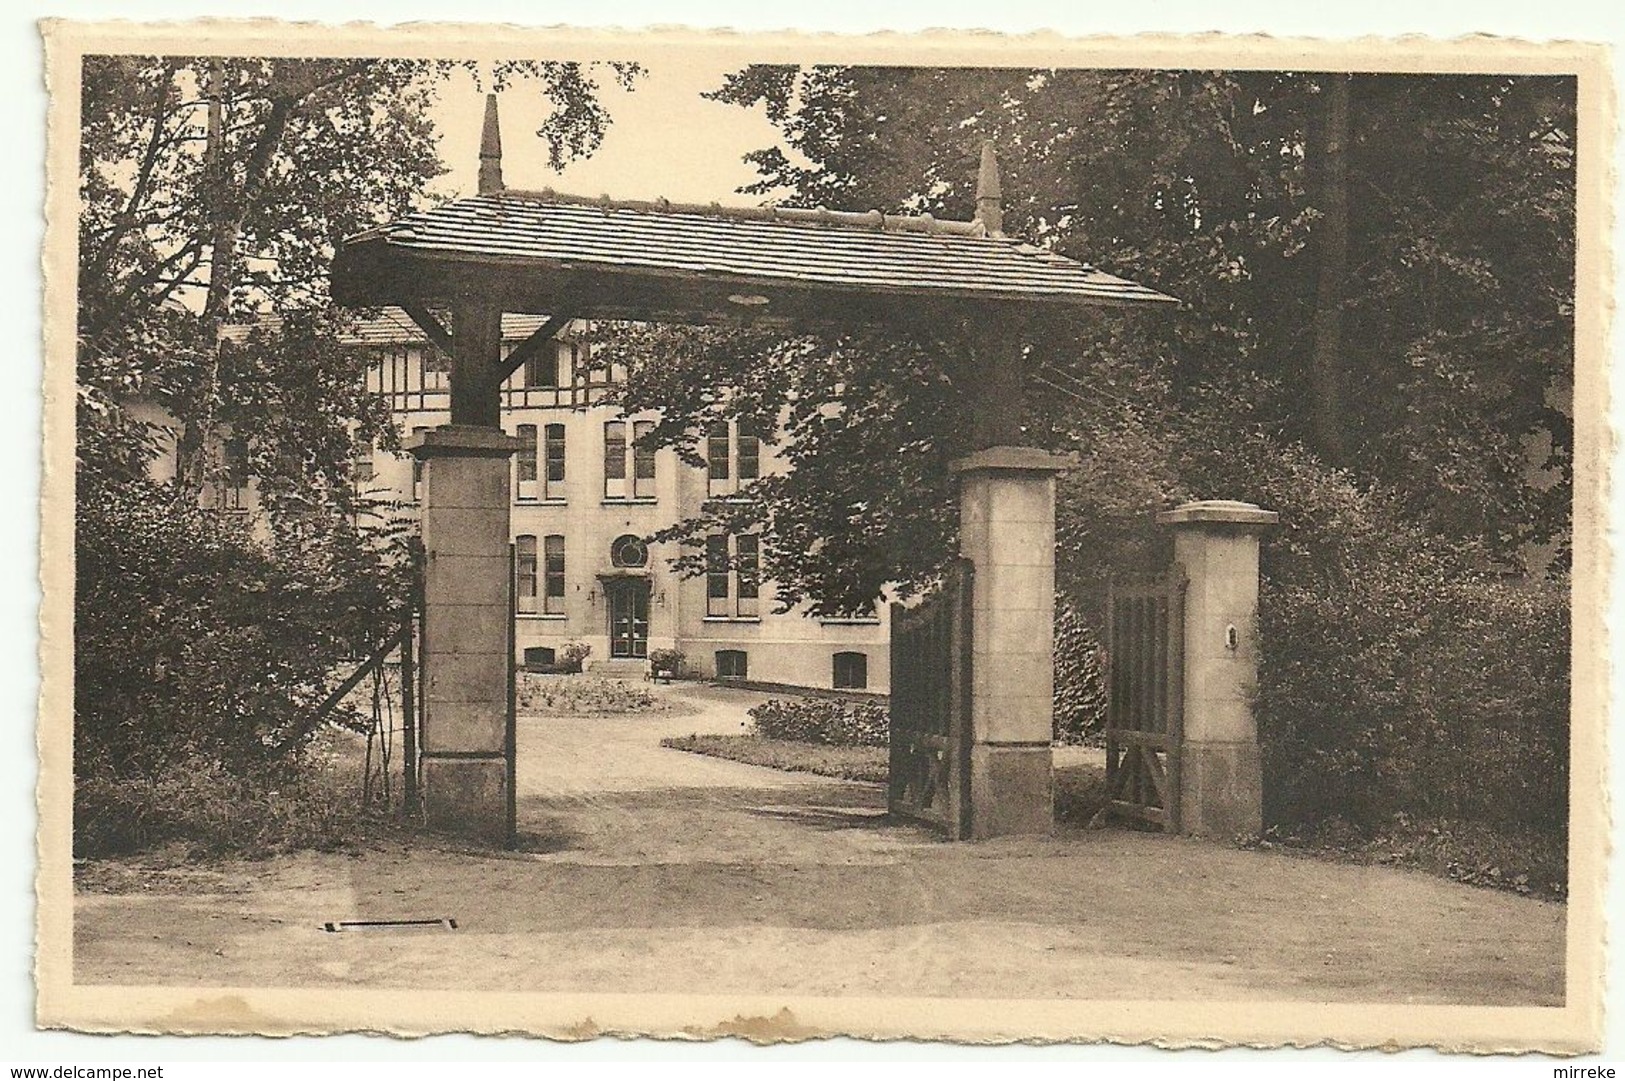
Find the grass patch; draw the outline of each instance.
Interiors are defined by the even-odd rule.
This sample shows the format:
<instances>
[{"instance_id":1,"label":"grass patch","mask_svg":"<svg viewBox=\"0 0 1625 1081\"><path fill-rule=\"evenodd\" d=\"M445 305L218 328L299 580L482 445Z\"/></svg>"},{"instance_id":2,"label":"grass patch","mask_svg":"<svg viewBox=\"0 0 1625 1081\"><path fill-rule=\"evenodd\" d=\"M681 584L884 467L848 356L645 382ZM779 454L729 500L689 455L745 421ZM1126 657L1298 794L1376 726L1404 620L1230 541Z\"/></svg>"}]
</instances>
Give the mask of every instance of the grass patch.
<instances>
[{"instance_id":1,"label":"grass patch","mask_svg":"<svg viewBox=\"0 0 1625 1081\"><path fill-rule=\"evenodd\" d=\"M142 855L173 865L230 857L257 859L300 849L341 850L400 828L391 814L362 805L362 738L352 733L328 729L319 735L300 760L273 774L239 777L202 758L182 761L153 777L127 778L99 772L75 778L73 855L86 859Z\"/></svg>"},{"instance_id":2,"label":"grass patch","mask_svg":"<svg viewBox=\"0 0 1625 1081\"><path fill-rule=\"evenodd\" d=\"M669 711L670 705L645 686L623 680L577 675L550 675L522 672L518 676L517 711L530 716L598 716L659 713Z\"/></svg>"},{"instance_id":3,"label":"grass patch","mask_svg":"<svg viewBox=\"0 0 1625 1081\"><path fill-rule=\"evenodd\" d=\"M1104 804L1106 798L1105 775L1103 766L1081 764L1054 768L1053 772L1055 815L1056 821L1082 827L1087 825Z\"/></svg>"},{"instance_id":4,"label":"grass patch","mask_svg":"<svg viewBox=\"0 0 1625 1081\"><path fill-rule=\"evenodd\" d=\"M885 783L888 775L888 751L886 747L841 746L765 738L752 735L690 735L662 739L662 746L689 752L788 771L808 773L854 781Z\"/></svg>"},{"instance_id":5,"label":"grass patch","mask_svg":"<svg viewBox=\"0 0 1625 1081\"><path fill-rule=\"evenodd\" d=\"M1273 826L1248 847L1279 850L1350 863L1411 868L1471 885L1499 889L1552 901L1566 901L1568 872L1566 847L1559 838L1536 831L1515 833L1477 823L1454 820L1414 820L1398 814L1388 824L1374 832L1358 829L1337 818L1315 827L1299 827L1290 831Z\"/></svg>"},{"instance_id":6,"label":"grass patch","mask_svg":"<svg viewBox=\"0 0 1625 1081\"><path fill-rule=\"evenodd\" d=\"M889 750L885 747L861 746L846 747L800 741L768 739L752 735L693 735L663 739L661 746L770 768L872 783L887 783L889 768ZM1072 765L1054 770L1056 820L1084 826L1103 803L1105 796L1103 768L1091 765Z\"/></svg>"}]
</instances>

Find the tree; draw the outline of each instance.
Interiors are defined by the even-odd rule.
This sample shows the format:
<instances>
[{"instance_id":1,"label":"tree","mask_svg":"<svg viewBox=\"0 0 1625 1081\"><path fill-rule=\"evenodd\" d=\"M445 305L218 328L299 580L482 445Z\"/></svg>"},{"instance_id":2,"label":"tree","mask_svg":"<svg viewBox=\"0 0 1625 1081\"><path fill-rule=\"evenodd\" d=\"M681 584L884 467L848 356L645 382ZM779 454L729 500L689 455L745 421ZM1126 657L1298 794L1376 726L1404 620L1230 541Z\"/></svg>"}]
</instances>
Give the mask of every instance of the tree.
<instances>
[{"instance_id":1,"label":"tree","mask_svg":"<svg viewBox=\"0 0 1625 1081\"><path fill-rule=\"evenodd\" d=\"M1165 290L1185 302L1180 315L1133 329L1106 315L1104 332L1148 365L1167 363L1180 396L1246 377L1253 421L1403 493L1407 511L1450 536L1489 538L1501 552L1567 533L1571 440L1567 390L1572 360L1575 83L1569 78L1129 71L750 67L731 75L715 97L744 106L762 104L799 162L777 147L752 153L762 194L789 190L788 201L970 216L976 146L994 138L1005 174L1006 231ZM1554 482L1543 495L1528 484L1531 445L1549 443Z\"/></svg>"},{"instance_id":2,"label":"tree","mask_svg":"<svg viewBox=\"0 0 1625 1081\"><path fill-rule=\"evenodd\" d=\"M77 762L85 768L150 774L188 754L201 754L233 770L258 770L279 753L325 693L326 674L337 661L370 652L397 622L408 584L399 531L360 528L351 464L358 445L397 446L386 403L365 390L366 356L343 343L349 319L327 302L328 267L338 239L414 208L442 170L426 108L461 64L429 61L92 56L84 60L81 129L75 664ZM591 66L527 61L494 65L493 83L532 82L556 105L540 132L555 164L595 148L607 124ZM198 504L227 436L244 448L271 531L269 541ZM135 407L157 405L179 449L176 480L160 485L149 470L161 426ZM614 76L629 85L640 69L617 63ZM248 334L223 333L226 323L249 321Z\"/></svg>"},{"instance_id":3,"label":"tree","mask_svg":"<svg viewBox=\"0 0 1625 1081\"><path fill-rule=\"evenodd\" d=\"M325 419L324 447L337 442L337 429L356 428L365 440L388 435L384 414L366 399L348 364L328 375L342 321L327 305L327 269L337 240L414 208L431 179L443 172L426 110L438 89L465 64L418 60L92 56L84 60L80 160L79 371L82 469L128 476L134 431L120 407L135 396L154 402L174 418L181 437L179 498L194 499L204 480L205 448L220 424L246 425L258 468L293 465L286 489L332 479L307 474L304 464L331 464L277 439L276 414L301 416L300 439L318 438L309 418ZM493 85L533 81L556 107L538 133L555 165L596 148L609 118L597 101L593 69L579 64L520 61L494 65ZM255 345L231 359L218 348L222 322L274 313ZM627 86L639 74L636 65L615 64L612 72Z\"/></svg>"}]
</instances>

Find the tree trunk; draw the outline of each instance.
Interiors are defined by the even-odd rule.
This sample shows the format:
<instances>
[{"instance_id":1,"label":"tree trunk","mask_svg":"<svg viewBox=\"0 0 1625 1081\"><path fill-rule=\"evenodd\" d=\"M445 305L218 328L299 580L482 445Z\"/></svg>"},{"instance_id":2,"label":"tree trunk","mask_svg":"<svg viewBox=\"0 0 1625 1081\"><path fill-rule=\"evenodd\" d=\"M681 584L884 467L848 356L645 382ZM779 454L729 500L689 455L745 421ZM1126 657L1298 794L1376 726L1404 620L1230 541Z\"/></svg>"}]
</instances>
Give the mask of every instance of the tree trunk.
<instances>
[{"instance_id":1,"label":"tree trunk","mask_svg":"<svg viewBox=\"0 0 1625 1081\"><path fill-rule=\"evenodd\" d=\"M1343 310L1347 289L1349 230L1348 147L1350 124L1350 75L1330 75L1326 81L1316 200L1322 218L1317 229L1318 269L1310 375L1312 398L1312 437L1318 451L1332 464L1343 464L1347 451L1342 402L1344 377Z\"/></svg>"},{"instance_id":2,"label":"tree trunk","mask_svg":"<svg viewBox=\"0 0 1625 1081\"><path fill-rule=\"evenodd\" d=\"M230 292L230 266L234 237L229 226L225 195L226 169L223 159L223 65L217 58L207 64L205 91L208 98L203 198L211 221L209 281L201 318L204 338L210 353L191 417L184 418L177 446L178 499L195 502L199 498L206 480L209 448L214 436L214 400L217 394L221 317Z\"/></svg>"}]
</instances>

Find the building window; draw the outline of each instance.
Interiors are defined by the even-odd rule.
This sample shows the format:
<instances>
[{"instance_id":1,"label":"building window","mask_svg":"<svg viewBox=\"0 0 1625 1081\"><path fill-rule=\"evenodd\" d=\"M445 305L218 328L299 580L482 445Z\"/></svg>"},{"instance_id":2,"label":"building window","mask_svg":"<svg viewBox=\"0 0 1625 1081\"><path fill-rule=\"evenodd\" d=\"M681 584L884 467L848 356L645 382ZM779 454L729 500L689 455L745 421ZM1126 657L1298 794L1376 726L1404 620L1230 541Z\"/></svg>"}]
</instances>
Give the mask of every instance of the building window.
<instances>
[{"instance_id":1,"label":"building window","mask_svg":"<svg viewBox=\"0 0 1625 1081\"><path fill-rule=\"evenodd\" d=\"M425 343L420 350L422 376L420 384L424 390L441 390L446 388L448 375L451 369L451 357L433 343Z\"/></svg>"},{"instance_id":2,"label":"building window","mask_svg":"<svg viewBox=\"0 0 1625 1081\"><path fill-rule=\"evenodd\" d=\"M565 558L564 537L560 535L549 535L544 538L544 613L550 615L564 615L565 591Z\"/></svg>"},{"instance_id":3,"label":"building window","mask_svg":"<svg viewBox=\"0 0 1625 1081\"><path fill-rule=\"evenodd\" d=\"M729 535L717 534L706 538L707 617L716 618L756 618L759 614L760 568L759 538L752 534Z\"/></svg>"},{"instance_id":4,"label":"building window","mask_svg":"<svg viewBox=\"0 0 1625 1081\"><path fill-rule=\"evenodd\" d=\"M655 498L655 450L640 445L653 431L655 426L653 421L637 421L629 427L626 421L616 420L605 423L604 452L605 500L643 499Z\"/></svg>"},{"instance_id":5,"label":"building window","mask_svg":"<svg viewBox=\"0 0 1625 1081\"><path fill-rule=\"evenodd\" d=\"M760 585L759 542L757 536L750 534L735 536L735 570L738 616L756 616L758 612L759 589Z\"/></svg>"},{"instance_id":6,"label":"building window","mask_svg":"<svg viewBox=\"0 0 1625 1081\"><path fill-rule=\"evenodd\" d=\"M561 423L546 424L543 430L543 455L545 469L543 498L550 500L563 500L565 496L564 484L565 478L565 426Z\"/></svg>"},{"instance_id":7,"label":"building window","mask_svg":"<svg viewBox=\"0 0 1625 1081\"><path fill-rule=\"evenodd\" d=\"M730 480L730 449L729 426L725 421L710 425L707 437L707 448L708 478L712 483Z\"/></svg>"},{"instance_id":8,"label":"building window","mask_svg":"<svg viewBox=\"0 0 1625 1081\"><path fill-rule=\"evenodd\" d=\"M249 474L247 440L236 436L225 439L222 454L221 508L234 511L247 509Z\"/></svg>"},{"instance_id":9,"label":"building window","mask_svg":"<svg viewBox=\"0 0 1625 1081\"><path fill-rule=\"evenodd\" d=\"M729 649L715 651L715 664L717 679L746 679L748 670L748 659L746 651Z\"/></svg>"},{"instance_id":10,"label":"building window","mask_svg":"<svg viewBox=\"0 0 1625 1081\"><path fill-rule=\"evenodd\" d=\"M375 479L374 448L370 442L357 442L352 462L352 478L357 486L368 484Z\"/></svg>"},{"instance_id":11,"label":"building window","mask_svg":"<svg viewBox=\"0 0 1625 1081\"><path fill-rule=\"evenodd\" d=\"M520 614L531 614L537 612L538 580L538 559L537 538L533 535L519 535L515 541L516 609Z\"/></svg>"},{"instance_id":12,"label":"building window","mask_svg":"<svg viewBox=\"0 0 1625 1081\"><path fill-rule=\"evenodd\" d=\"M523 366L523 387L528 388L556 388L560 385L559 374L559 357L558 350L544 345L539 353L526 360Z\"/></svg>"},{"instance_id":13,"label":"building window","mask_svg":"<svg viewBox=\"0 0 1625 1081\"><path fill-rule=\"evenodd\" d=\"M654 447L645 445L652 434L655 426L654 421L636 421L633 426L633 497L641 499L655 497L654 484L656 473L656 461Z\"/></svg>"},{"instance_id":14,"label":"building window","mask_svg":"<svg viewBox=\"0 0 1625 1081\"><path fill-rule=\"evenodd\" d=\"M537 496L538 464L537 451L537 426L528 424L518 425L517 434L521 444L516 457L517 499L522 500L535 500Z\"/></svg>"},{"instance_id":15,"label":"building window","mask_svg":"<svg viewBox=\"0 0 1625 1081\"><path fill-rule=\"evenodd\" d=\"M846 689L861 690L867 688L867 655L860 652L843 651L833 654L833 673L832 684L835 689Z\"/></svg>"},{"instance_id":16,"label":"building window","mask_svg":"<svg viewBox=\"0 0 1625 1081\"><path fill-rule=\"evenodd\" d=\"M416 503L421 503L423 497L424 477L424 462L422 458L414 454L412 458L412 479L411 500ZM414 436L420 436L429 429L424 426L417 426L412 429Z\"/></svg>"},{"instance_id":17,"label":"building window","mask_svg":"<svg viewBox=\"0 0 1625 1081\"><path fill-rule=\"evenodd\" d=\"M753 422L747 419L740 419L736 426L737 437L736 442L737 475L740 481L755 480L759 476L760 442Z\"/></svg>"},{"instance_id":18,"label":"building window","mask_svg":"<svg viewBox=\"0 0 1625 1081\"><path fill-rule=\"evenodd\" d=\"M629 534L618 537L612 543L610 553L612 566L619 568L641 568L648 564L648 549L646 543L638 536Z\"/></svg>"},{"instance_id":19,"label":"building window","mask_svg":"<svg viewBox=\"0 0 1625 1081\"><path fill-rule=\"evenodd\" d=\"M627 497L626 468L627 439L625 421L605 422L604 451L604 466L605 486L604 495L606 499L623 499Z\"/></svg>"},{"instance_id":20,"label":"building window","mask_svg":"<svg viewBox=\"0 0 1625 1081\"><path fill-rule=\"evenodd\" d=\"M725 497L737 494L760 475L761 457L761 438L753 420L742 418L731 424L725 421L714 423L707 429L706 455L709 498Z\"/></svg>"}]
</instances>

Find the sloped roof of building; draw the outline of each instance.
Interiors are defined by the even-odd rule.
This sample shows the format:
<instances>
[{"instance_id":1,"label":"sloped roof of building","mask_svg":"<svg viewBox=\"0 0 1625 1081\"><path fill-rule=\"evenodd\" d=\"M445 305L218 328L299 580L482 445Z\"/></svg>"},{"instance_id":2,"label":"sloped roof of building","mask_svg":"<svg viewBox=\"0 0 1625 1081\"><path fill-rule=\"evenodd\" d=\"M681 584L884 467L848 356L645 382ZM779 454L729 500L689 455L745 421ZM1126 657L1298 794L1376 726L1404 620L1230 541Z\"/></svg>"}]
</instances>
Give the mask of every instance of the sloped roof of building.
<instances>
[{"instance_id":1,"label":"sloped roof of building","mask_svg":"<svg viewBox=\"0 0 1625 1081\"><path fill-rule=\"evenodd\" d=\"M423 343L426 339L425 333L401 308L386 305L372 313L358 313L349 329L339 335L339 340L347 345L380 346ZM547 322L546 315L507 312L502 317L502 337L505 342L522 342ZM248 322L225 325L221 330L222 339L236 343L245 342L255 329L273 331L283 323L280 316L269 313ZM570 331L564 330L557 337L568 340Z\"/></svg>"},{"instance_id":2,"label":"sloped roof of building","mask_svg":"<svg viewBox=\"0 0 1625 1081\"><path fill-rule=\"evenodd\" d=\"M341 303L372 306L411 298L433 303L437 288L467 290L472 266L491 271L509 309L552 311L564 300L572 314L635 318L710 308L738 313L723 303L769 305L798 316L831 309L842 296L961 300L1069 306L1162 304L1173 298L1047 250L987 231L980 222L780 208L737 208L581 199L551 193L506 191L456 200L346 239L334 268L334 294ZM448 276L446 285L435 280L435 271Z\"/></svg>"}]
</instances>

